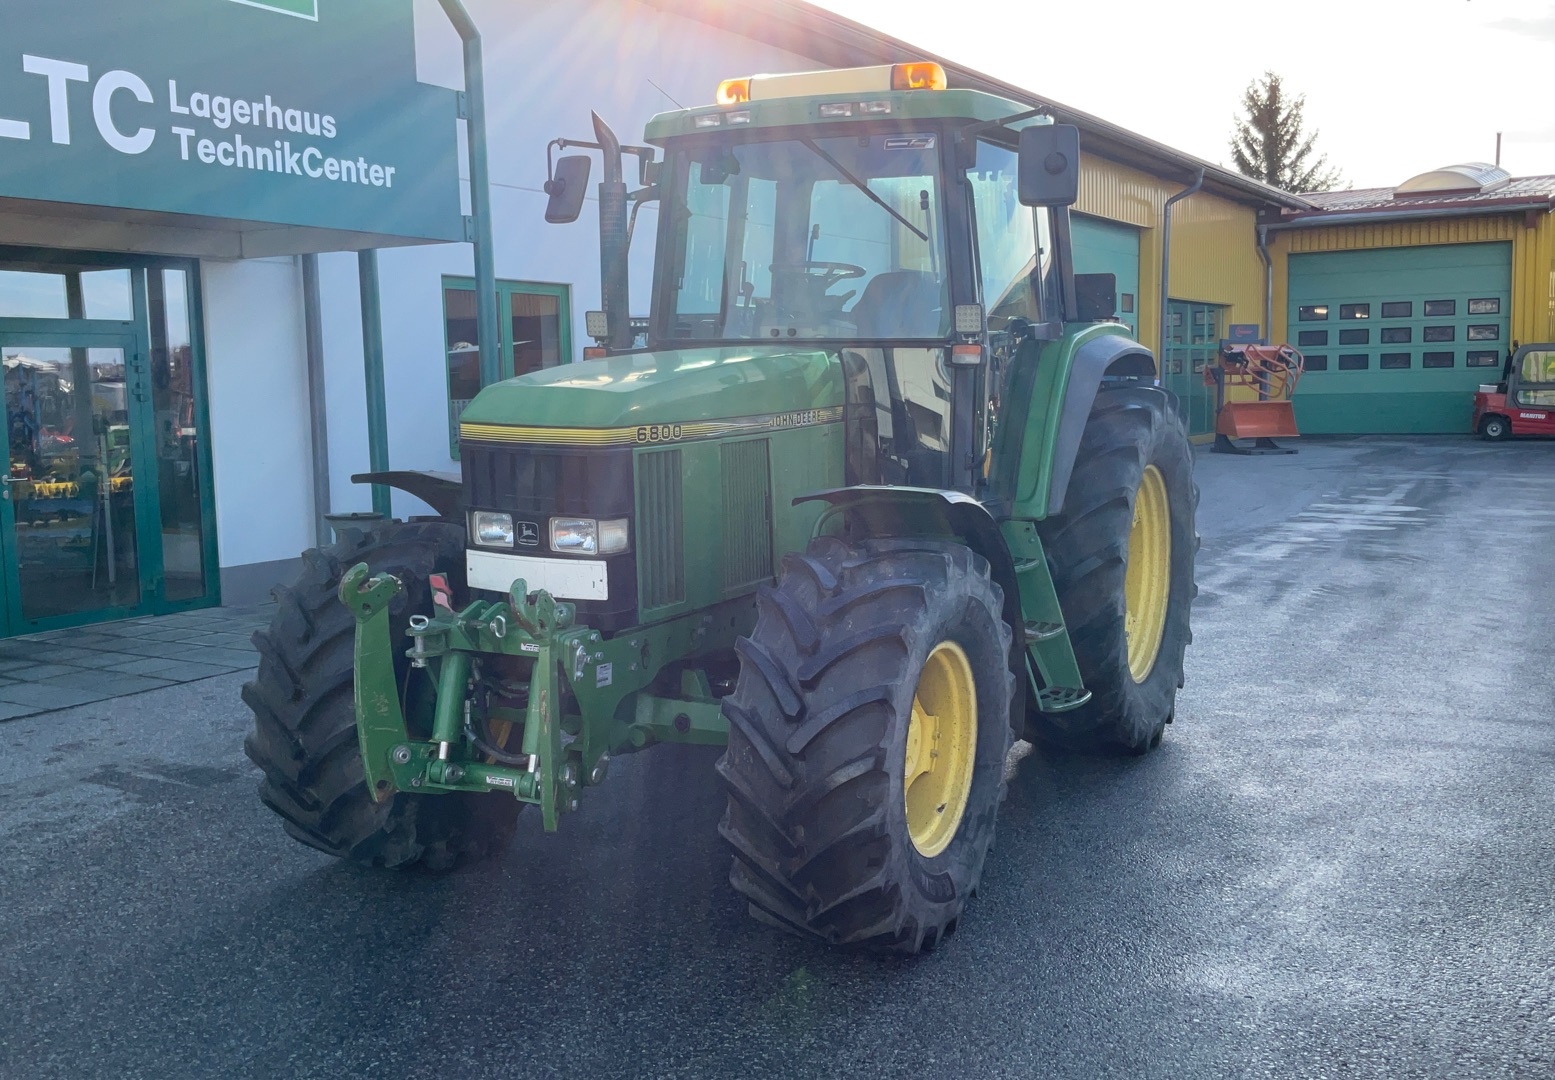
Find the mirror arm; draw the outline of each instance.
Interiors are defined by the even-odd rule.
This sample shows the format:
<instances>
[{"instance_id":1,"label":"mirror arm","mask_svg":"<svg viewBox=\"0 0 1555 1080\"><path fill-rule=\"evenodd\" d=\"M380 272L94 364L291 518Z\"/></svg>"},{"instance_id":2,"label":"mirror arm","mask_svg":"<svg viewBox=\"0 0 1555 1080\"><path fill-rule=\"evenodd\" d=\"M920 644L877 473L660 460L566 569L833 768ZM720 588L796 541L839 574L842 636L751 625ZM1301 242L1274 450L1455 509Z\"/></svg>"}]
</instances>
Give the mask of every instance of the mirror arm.
<instances>
[{"instance_id":1,"label":"mirror arm","mask_svg":"<svg viewBox=\"0 0 1555 1080\"><path fill-rule=\"evenodd\" d=\"M960 130L960 136L969 141L975 139L985 132L1009 126L1014 123L1044 115L1051 115L1049 106L1043 104L1033 109L993 120L985 121L971 125Z\"/></svg>"}]
</instances>

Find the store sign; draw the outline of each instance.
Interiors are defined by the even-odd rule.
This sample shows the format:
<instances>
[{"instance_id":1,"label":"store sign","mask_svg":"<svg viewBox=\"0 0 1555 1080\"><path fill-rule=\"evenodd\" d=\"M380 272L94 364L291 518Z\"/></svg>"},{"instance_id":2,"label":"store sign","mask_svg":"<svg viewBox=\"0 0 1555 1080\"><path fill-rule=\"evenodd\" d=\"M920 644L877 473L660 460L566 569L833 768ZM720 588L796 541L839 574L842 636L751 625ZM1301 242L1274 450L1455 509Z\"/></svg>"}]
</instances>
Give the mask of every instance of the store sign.
<instances>
[{"instance_id":1,"label":"store sign","mask_svg":"<svg viewBox=\"0 0 1555 1080\"><path fill-rule=\"evenodd\" d=\"M0 12L0 196L176 213L437 240L462 240L454 92L416 81L412 0L166 0L134 4L111 0L5 0Z\"/></svg>"}]
</instances>

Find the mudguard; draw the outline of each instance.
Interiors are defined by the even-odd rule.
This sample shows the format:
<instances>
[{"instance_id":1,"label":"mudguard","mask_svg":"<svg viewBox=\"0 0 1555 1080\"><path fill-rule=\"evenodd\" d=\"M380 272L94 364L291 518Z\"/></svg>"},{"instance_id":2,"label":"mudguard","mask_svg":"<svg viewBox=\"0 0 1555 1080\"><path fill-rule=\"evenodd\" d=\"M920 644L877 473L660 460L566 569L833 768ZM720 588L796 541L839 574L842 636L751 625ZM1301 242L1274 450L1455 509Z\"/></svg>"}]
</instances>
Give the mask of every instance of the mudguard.
<instances>
[{"instance_id":1,"label":"mudguard","mask_svg":"<svg viewBox=\"0 0 1555 1080\"><path fill-rule=\"evenodd\" d=\"M845 538L878 537L928 537L959 540L988 561L992 578L1003 590L1005 619L1013 628L1022 626L1019 583L1016 576L1014 560L997 521L983 504L968 494L954 490L883 485L857 485L805 494L793 500L794 505L810 501L823 501L835 509L849 511L857 531L843 534ZM817 531L825 531L830 512L819 521Z\"/></svg>"},{"instance_id":2,"label":"mudguard","mask_svg":"<svg viewBox=\"0 0 1555 1080\"><path fill-rule=\"evenodd\" d=\"M1156 379L1152 354L1115 324L1094 324L1047 343L1028 338L1020 345L1005 380L993 443L988 500L997 516L1036 521L1060 512L1092 405L1106 378L1125 378L1132 382Z\"/></svg>"},{"instance_id":3,"label":"mudguard","mask_svg":"<svg viewBox=\"0 0 1555 1080\"><path fill-rule=\"evenodd\" d=\"M407 492L431 506L439 516L455 523L463 523L463 491L461 478L456 474L429 471L388 470L384 471L352 474L353 483L383 485Z\"/></svg>"},{"instance_id":4,"label":"mudguard","mask_svg":"<svg viewBox=\"0 0 1555 1080\"><path fill-rule=\"evenodd\" d=\"M1094 337L1080 345L1075 351L1053 445L1046 513L1051 516L1061 511L1083 434L1096 396L1105 376L1130 376L1155 378L1156 373L1153 359L1149 351L1132 339L1117 335Z\"/></svg>"}]
</instances>

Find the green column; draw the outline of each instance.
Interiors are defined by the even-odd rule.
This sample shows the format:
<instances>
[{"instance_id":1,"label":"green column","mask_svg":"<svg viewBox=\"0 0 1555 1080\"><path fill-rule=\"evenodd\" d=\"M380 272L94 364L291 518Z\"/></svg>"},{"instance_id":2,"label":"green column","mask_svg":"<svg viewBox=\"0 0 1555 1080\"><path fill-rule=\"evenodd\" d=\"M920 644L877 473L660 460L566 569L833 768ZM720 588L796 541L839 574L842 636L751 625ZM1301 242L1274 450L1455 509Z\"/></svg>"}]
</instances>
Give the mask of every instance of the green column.
<instances>
[{"instance_id":1,"label":"green column","mask_svg":"<svg viewBox=\"0 0 1555 1080\"><path fill-rule=\"evenodd\" d=\"M369 456L370 471L386 471L389 467L381 310L377 252L370 249L358 252L364 356ZM386 518L392 516L390 489L386 485L374 484L372 488L373 510Z\"/></svg>"}]
</instances>

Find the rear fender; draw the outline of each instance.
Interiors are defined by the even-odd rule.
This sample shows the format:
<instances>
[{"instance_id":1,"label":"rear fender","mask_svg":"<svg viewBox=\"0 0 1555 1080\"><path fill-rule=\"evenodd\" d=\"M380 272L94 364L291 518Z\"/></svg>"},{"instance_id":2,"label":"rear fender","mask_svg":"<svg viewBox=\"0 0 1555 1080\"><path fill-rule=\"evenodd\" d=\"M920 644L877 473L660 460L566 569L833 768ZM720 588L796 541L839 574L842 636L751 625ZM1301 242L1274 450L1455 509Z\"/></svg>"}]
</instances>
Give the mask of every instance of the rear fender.
<instances>
[{"instance_id":1,"label":"rear fender","mask_svg":"<svg viewBox=\"0 0 1555 1080\"><path fill-rule=\"evenodd\" d=\"M1014 359L1001 404L999 425L994 441L990 478L992 489L1010 517L1037 521L1060 512L1092 405L1106 378L1155 382L1156 370L1152 354L1115 324L1097 324L1042 347L1035 341L1026 342Z\"/></svg>"},{"instance_id":2,"label":"rear fender","mask_svg":"<svg viewBox=\"0 0 1555 1080\"><path fill-rule=\"evenodd\" d=\"M407 492L431 506L440 517L460 525L464 524L462 479L456 474L430 471L390 470L354 474L351 478L353 483L383 485Z\"/></svg>"}]
</instances>

